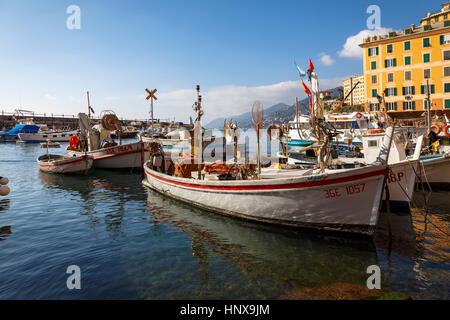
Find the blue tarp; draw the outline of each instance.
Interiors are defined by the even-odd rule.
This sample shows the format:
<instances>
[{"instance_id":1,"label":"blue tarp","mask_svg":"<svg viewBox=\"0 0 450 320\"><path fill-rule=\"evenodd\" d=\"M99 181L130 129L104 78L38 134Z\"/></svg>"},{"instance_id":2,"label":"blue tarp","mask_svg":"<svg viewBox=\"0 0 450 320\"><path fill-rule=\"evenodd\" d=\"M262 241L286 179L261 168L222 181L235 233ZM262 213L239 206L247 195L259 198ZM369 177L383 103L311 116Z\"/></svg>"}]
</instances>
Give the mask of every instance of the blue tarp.
<instances>
[{"instance_id":1,"label":"blue tarp","mask_svg":"<svg viewBox=\"0 0 450 320\"><path fill-rule=\"evenodd\" d=\"M39 126L35 125L16 125L14 128L6 132L0 132L0 134L9 134L28 133L37 133L39 130Z\"/></svg>"}]
</instances>

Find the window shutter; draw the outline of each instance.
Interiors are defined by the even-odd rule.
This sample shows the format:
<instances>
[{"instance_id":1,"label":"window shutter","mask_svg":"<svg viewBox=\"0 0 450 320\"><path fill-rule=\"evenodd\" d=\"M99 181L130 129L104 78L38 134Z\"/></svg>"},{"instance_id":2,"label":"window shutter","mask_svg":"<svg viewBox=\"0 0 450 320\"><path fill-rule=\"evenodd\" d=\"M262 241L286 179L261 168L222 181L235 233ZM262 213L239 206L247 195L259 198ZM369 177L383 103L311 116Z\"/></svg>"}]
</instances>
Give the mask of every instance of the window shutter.
<instances>
[{"instance_id":1,"label":"window shutter","mask_svg":"<svg viewBox=\"0 0 450 320\"><path fill-rule=\"evenodd\" d=\"M397 111L397 102L394 102L394 110Z\"/></svg>"},{"instance_id":2,"label":"window shutter","mask_svg":"<svg viewBox=\"0 0 450 320\"><path fill-rule=\"evenodd\" d=\"M394 96L397 96L397 89L395 86L394 91Z\"/></svg>"},{"instance_id":3,"label":"window shutter","mask_svg":"<svg viewBox=\"0 0 450 320\"><path fill-rule=\"evenodd\" d=\"M442 34L440 37L440 44L443 45L444 43L444 37Z\"/></svg>"},{"instance_id":4,"label":"window shutter","mask_svg":"<svg viewBox=\"0 0 450 320\"><path fill-rule=\"evenodd\" d=\"M402 87L402 95L405 96L406 94L406 88L404 87Z\"/></svg>"},{"instance_id":5,"label":"window shutter","mask_svg":"<svg viewBox=\"0 0 450 320\"><path fill-rule=\"evenodd\" d=\"M412 95L416 94L415 93L415 87L414 86L410 87L413 89L411 89L412 91Z\"/></svg>"},{"instance_id":6,"label":"window shutter","mask_svg":"<svg viewBox=\"0 0 450 320\"><path fill-rule=\"evenodd\" d=\"M424 85L421 85L421 94L425 94L425 89Z\"/></svg>"},{"instance_id":7,"label":"window shutter","mask_svg":"<svg viewBox=\"0 0 450 320\"><path fill-rule=\"evenodd\" d=\"M386 69L388 65L388 61L386 60L385 60L385 67Z\"/></svg>"},{"instance_id":8,"label":"window shutter","mask_svg":"<svg viewBox=\"0 0 450 320\"><path fill-rule=\"evenodd\" d=\"M376 55L380 54L379 53L379 47L376 47L375 51L376 49Z\"/></svg>"},{"instance_id":9,"label":"window shutter","mask_svg":"<svg viewBox=\"0 0 450 320\"><path fill-rule=\"evenodd\" d=\"M415 101L412 101L412 110L415 110Z\"/></svg>"},{"instance_id":10,"label":"window shutter","mask_svg":"<svg viewBox=\"0 0 450 320\"><path fill-rule=\"evenodd\" d=\"M405 110L406 106L405 108L406 102L403 102L403 110Z\"/></svg>"},{"instance_id":11,"label":"window shutter","mask_svg":"<svg viewBox=\"0 0 450 320\"><path fill-rule=\"evenodd\" d=\"M396 64L396 58L394 58L393 61L393 65L395 68Z\"/></svg>"},{"instance_id":12,"label":"window shutter","mask_svg":"<svg viewBox=\"0 0 450 320\"><path fill-rule=\"evenodd\" d=\"M384 91L386 98L388 95L388 90L387 87Z\"/></svg>"},{"instance_id":13,"label":"window shutter","mask_svg":"<svg viewBox=\"0 0 450 320\"><path fill-rule=\"evenodd\" d=\"M368 48L368 56L371 57L371 48Z\"/></svg>"},{"instance_id":14,"label":"window shutter","mask_svg":"<svg viewBox=\"0 0 450 320\"><path fill-rule=\"evenodd\" d=\"M436 86L432 85L430 87L431 94L434 94L435 92L435 87Z\"/></svg>"}]
</instances>

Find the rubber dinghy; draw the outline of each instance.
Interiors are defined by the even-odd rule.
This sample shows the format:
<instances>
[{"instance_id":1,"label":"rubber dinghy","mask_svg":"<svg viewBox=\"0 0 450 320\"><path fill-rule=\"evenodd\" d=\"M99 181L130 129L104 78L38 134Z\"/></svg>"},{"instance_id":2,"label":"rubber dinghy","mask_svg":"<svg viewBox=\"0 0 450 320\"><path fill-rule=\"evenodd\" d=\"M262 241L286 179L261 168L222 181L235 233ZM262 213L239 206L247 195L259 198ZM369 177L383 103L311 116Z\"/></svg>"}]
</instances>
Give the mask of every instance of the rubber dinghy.
<instances>
[{"instance_id":1,"label":"rubber dinghy","mask_svg":"<svg viewBox=\"0 0 450 320\"><path fill-rule=\"evenodd\" d=\"M36 160L41 171L49 173L72 174L87 174L91 168L93 163L93 159L85 155L83 156L77 156L69 157L58 155L46 154L41 156Z\"/></svg>"}]
</instances>

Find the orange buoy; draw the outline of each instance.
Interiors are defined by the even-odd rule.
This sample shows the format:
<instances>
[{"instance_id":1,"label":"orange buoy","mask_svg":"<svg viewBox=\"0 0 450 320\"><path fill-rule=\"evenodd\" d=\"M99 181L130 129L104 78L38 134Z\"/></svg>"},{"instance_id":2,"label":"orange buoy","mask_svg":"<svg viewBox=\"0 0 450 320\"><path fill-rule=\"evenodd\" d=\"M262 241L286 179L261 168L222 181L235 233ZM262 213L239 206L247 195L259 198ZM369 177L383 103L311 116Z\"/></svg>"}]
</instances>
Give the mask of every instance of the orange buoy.
<instances>
[{"instance_id":1,"label":"orange buoy","mask_svg":"<svg viewBox=\"0 0 450 320\"><path fill-rule=\"evenodd\" d=\"M372 129L367 131L368 134L373 134L382 133L385 131L382 129Z\"/></svg>"}]
</instances>

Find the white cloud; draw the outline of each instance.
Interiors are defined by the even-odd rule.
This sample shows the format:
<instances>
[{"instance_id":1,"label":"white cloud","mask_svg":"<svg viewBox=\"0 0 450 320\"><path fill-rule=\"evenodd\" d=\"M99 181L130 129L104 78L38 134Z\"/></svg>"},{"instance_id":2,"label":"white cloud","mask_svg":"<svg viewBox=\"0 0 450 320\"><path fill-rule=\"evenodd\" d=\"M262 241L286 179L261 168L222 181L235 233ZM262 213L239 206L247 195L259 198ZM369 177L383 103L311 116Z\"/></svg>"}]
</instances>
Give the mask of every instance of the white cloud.
<instances>
[{"instance_id":1,"label":"white cloud","mask_svg":"<svg viewBox=\"0 0 450 320\"><path fill-rule=\"evenodd\" d=\"M76 99L72 96L70 96L67 98L71 101L74 101Z\"/></svg>"},{"instance_id":2,"label":"white cloud","mask_svg":"<svg viewBox=\"0 0 450 320\"><path fill-rule=\"evenodd\" d=\"M264 108L267 108L278 103L294 104L296 96L302 99L306 96L299 81L286 81L270 85L252 87L231 85L212 88L201 93L203 98L203 108L205 113L203 119L205 124L219 117L229 117L245 113L250 112L254 101L258 100L263 103ZM196 93L194 88L192 89L180 89L165 93L161 92L155 107L155 116L162 119L175 116L179 119L185 119L185 122L191 116L195 116L192 106L196 98ZM343 78L334 78L330 79L319 79L320 90L342 86Z\"/></svg>"},{"instance_id":3,"label":"white cloud","mask_svg":"<svg viewBox=\"0 0 450 320\"><path fill-rule=\"evenodd\" d=\"M319 53L320 59L320 61L326 66L330 66L334 64L335 63L335 59L334 61L330 56L325 53L321 53L320 55Z\"/></svg>"},{"instance_id":4,"label":"white cloud","mask_svg":"<svg viewBox=\"0 0 450 320\"><path fill-rule=\"evenodd\" d=\"M358 45L362 44L364 39L368 37L377 35L381 35L383 36L394 30L391 28L378 28L374 30L363 30L358 33L347 38L342 50L338 51L339 56L343 57L352 58L363 58L363 49Z\"/></svg>"},{"instance_id":5,"label":"white cloud","mask_svg":"<svg viewBox=\"0 0 450 320\"><path fill-rule=\"evenodd\" d=\"M49 100L56 100L56 97L52 96L52 95L48 93L44 95L45 98Z\"/></svg>"},{"instance_id":6,"label":"white cloud","mask_svg":"<svg viewBox=\"0 0 450 320\"><path fill-rule=\"evenodd\" d=\"M117 98L112 96L107 96L103 98L105 99L104 100L110 101L117 100Z\"/></svg>"}]
</instances>

